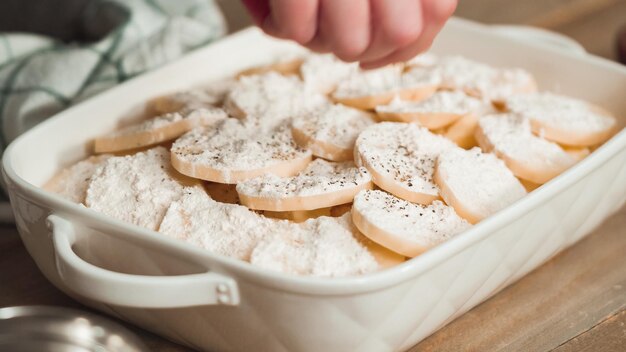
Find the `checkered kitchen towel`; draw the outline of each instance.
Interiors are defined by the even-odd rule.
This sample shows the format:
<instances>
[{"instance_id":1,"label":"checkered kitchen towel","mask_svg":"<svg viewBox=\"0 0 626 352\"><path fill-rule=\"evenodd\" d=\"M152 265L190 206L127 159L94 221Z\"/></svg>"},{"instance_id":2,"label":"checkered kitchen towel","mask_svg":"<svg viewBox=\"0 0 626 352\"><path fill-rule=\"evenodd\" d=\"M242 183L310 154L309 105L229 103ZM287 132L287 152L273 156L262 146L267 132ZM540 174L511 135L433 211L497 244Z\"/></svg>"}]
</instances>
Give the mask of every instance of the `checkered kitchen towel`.
<instances>
[{"instance_id":1,"label":"checkered kitchen towel","mask_svg":"<svg viewBox=\"0 0 626 352\"><path fill-rule=\"evenodd\" d=\"M225 23L221 13L212 0L0 0L0 149L4 147L21 133L54 114L84 99L113 86L120 82L177 58L186 52L211 41L225 33ZM1 31L16 31L17 27L22 33Z\"/></svg>"}]
</instances>

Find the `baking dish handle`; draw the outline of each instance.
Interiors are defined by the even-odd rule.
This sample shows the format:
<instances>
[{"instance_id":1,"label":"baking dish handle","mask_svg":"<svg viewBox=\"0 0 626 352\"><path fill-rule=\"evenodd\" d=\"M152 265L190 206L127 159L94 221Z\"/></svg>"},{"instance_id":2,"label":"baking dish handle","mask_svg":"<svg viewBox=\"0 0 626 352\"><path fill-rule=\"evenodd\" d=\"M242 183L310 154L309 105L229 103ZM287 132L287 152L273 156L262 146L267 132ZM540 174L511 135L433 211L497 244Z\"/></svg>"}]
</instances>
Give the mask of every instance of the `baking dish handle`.
<instances>
[{"instance_id":1,"label":"baking dish handle","mask_svg":"<svg viewBox=\"0 0 626 352\"><path fill-rule=\"evenodd\" d=\"M234 280L220 274L209 272L196 274L169 276L153 276L128 274L111 271L96 266L85 261L76 254L72 247L76 241L75 231L72 223L54 214L47 217L47 223L52 235L55 254L56 267L60 277L66 286L76 293L89 299L112 305L140 308L176 308L207 305L237 305L239 301L238 286Z\"/></svg>"},{"instance_id":2,"label":"baking dish handle","mask_svg":"<svg viewBox=\"0 0 626 352\"><path fill-rule=\"evenodd\" d=\"M586 51L582 45L573 39L562 34L536 27L520 25L492 25L491 27L497 32L507 36L548 46L553 47L579 55L585 55Z\"/></svg>"}]
</instances>

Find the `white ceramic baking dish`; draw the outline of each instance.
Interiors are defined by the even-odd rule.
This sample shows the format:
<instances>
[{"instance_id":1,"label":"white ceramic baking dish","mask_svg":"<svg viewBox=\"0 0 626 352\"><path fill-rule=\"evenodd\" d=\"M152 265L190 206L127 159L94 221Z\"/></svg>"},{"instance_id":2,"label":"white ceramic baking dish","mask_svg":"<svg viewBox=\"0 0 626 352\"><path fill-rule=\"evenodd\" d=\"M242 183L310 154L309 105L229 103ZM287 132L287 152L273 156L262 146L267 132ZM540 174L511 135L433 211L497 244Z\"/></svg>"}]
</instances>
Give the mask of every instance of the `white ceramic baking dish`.
<instances>
[{"instance_id":1,"label":"white ceramic baking dish","mask_svg":"<svg viewBox=\"0 0 626 352\"><path fill-rule=\"evenodd\" d=\"M514 205L489 218L459 236L402 265L381 272L360 277L329 279L295 277L264 271L242 262L219 256L141 228L122 223L42 191L39 187L63 166L87 155L92 138L112 129L150 97L227 76L243 68L268 59L289 44L268 38L251 28L197 51L177 62L133 80L53 117L16 140L4 153L4 173L22 240L44 275L64 292L84 303L186 345L205 351L386 351L406 349L543 263L555 254L582 238L622 205L626 198L626 130L619 133L586 159ZM626 114L626 67L585 54L580 48L543 32L485 26L457 19L450 21L432 49L437 54L460 54L498 66L522 66L537 75L540 86L592 101L616 113L623 125ZM559 46L530 39L528 35L557 41Z\"/></svg>"}]
</instances>

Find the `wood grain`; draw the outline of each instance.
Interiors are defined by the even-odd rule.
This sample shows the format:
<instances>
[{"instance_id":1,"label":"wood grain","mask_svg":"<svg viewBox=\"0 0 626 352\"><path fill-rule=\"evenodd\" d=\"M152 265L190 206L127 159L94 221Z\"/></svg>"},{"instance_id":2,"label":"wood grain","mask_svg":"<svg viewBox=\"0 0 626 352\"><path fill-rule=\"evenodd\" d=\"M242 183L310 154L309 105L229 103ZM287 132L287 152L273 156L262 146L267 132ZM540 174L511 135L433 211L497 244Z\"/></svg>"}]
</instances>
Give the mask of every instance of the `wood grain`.
<instances>
[{"instance_id":1,"label":"wood grain","mask_svg":"<svg viewBox=\"0 0 626 352\"><path fill-rule=\"evenodd\" d=\"M622 351L626 350L626 310L623 310L585 332L573 338L552 351L556 352L605 352Z\"/></svg>"},{"instance_id":2,"label":"wood grain","mask_svg":"<svg viewBox=\"0 0 626 352\"><path fill-rule=\"evenodd\" d=\"M465 351L548 351L560 345L626 308L626 206L605 223L592 235L564 252L486 302L476 307L416 346L410 351L449 351L462 344ZM621 341L626 347L626 338Z\"/></svg>"}]
</instances>

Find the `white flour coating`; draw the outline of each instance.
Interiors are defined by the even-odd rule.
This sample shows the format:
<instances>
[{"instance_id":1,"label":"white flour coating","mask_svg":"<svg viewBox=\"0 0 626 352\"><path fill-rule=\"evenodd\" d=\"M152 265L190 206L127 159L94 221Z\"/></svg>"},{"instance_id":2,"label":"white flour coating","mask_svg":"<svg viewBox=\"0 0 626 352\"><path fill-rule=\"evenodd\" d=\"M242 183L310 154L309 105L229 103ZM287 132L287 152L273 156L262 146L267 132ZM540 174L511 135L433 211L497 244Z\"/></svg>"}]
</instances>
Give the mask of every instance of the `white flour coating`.
<instances>
[{"instance_id":1,"label":"white flour coating","mask_svg":"<svg viewBox=\"0 0 626 352\"><path fill-rule=\"evenodd\" d=\"M571 133L589 133L605 131L614 127L616 123L615 119L611 117L594 110L591 105L584 101L548 92L538 93L513 96L506 101L506 105L508 110L551 127L561 130L571 131Z\"/></svg>"},{"instance_id":2,"label":"white flour coating","mask_svg":"<svg viewBox=\"0 0 626 352\"><path fill-rule=\"evenodd\" d=\"M498 69L482 63L477 62L458 56L449 56L440 59L438 63L432 69L436 75L440 76L443 86L454 89L460 89L472 92L481 95L484 99L501 100L513 94L524 92L534 89L534 79L529 73L521 69Z\"/></svg>"},{"instance_id":3,"label":"white flour coating","mask_svg":"<svg viewBox=\"0 0 626 352\"><path fill-rule=\"evenodd\" d=\"M212 96L212 99L216 102L213 104L221 104L224 100L229 92L235 85L237 81L234 77L229 77L221 79L204 84L196 89L202 90L208 95Z\"/></svg>"},{"instance_id":4,"label":"white flour coating","mask_svg":"<svg viewBox=\"0 0 626 352\"><path fill-rule=\"evenodd\" d=\"M347 63L343 62L331 54L312 54L306 58L300 69L301 76L306 86L323 93L327 93L331 91L336 87L338 83L359 72L358 64L354 63Z\"/></svg>"},{"instance_id":5,"label":"white flour coating","mask_svg":"<svg viewBox=\"0 0 626 352\"><path fill-rule=\"evenodd\" d=\"M492 100L493 101L502 101L511 96L518 94L534 92L537 89L535 79L528 71L518 68L507 68L505 69L499 69L498 72L491 85L483 87L478 86L477 90L481 91L483 98Z\"/></svg>"},{"instance_id":6,"label":"white flour coating","mask_svg":"<svg viewBox=\"0 0 626 352\"><path fill-rule=\"evenodd\" d=\"M284 76L274 72L271 72L259 75L241 76L238 82L228 95L226 106L241 112L246 116L244 120L251 124L263 129L272 129L290 119L295 118L313 109L319 108L329 104L328 98L307 88L296 76ZM234 115L238 115L235 111Z\"/></svg>"},{"instance_id":7,"label":"white flour coating","mask_svg":"<svg viewBox=\"0 0 626 352\"><path fill-rule=\"evenodd\" d=\"M372 126L361 133L356 143L356 148L364 165L380 174L391 178L404 188L412 192L418 192L431 195L438 195L439 191L433 180L435 161L439 154L446 150L458 148L454 143L444 137L432 133L426 129L413 124L389 122L384 122Z\"/></svg>"},{"instance_id":8,"label":"white flour coating","mask_svg":"<svg viewBox=\"0 0 626 352\"><path fill-rule=\"evenodd\" d=\"M369 126L375 123L371 115L365 112L339 104L335 104L327 107L310 111L292 122L292 126L306 135L313 140L327 143L342 149L352 149L357 138L360 133ZM324 157L323 153L317 153L313 149L313 154Z\"/></svg>"},{"instance_id":9,"label":"white flour coating","mask_svg":"<svg viewBox=\"0 0 626 352\"><path fill-rule=\"evenodd\" d=\"M144 152L138 153L131 156L111 157L101 167L97 169L88 187L85 204L95 210L117 219L153 230L157 229L163 217L168 206L174 201L180 198L183 186L171 176L170 155L166 148L157 147Z\"/></svg>"},{"instance_id":10,"label":"white flour coating","mask_svg":"<svg viewBox=\"0 0 626 352\"><path fill-rule=\"evenodd\" d=\"M76 203L84 203L88 186L94 174L99 167L104 164L111 155L103 154L104 155L92 156L60 171L60 172L44 186L45 189L61 196L66 199Z\"/></svg>"},{"instance_id":11,"label":"white flour coating","mask_svg":"<svg viewBox=\"0 0 626 352\"><path fill-rule=\"evenodd\" d=\"M240 205L221 203L211 199L200 186L184 188L182 197L169 206L158 231L163 234L192 244L218 254L243 260L249 260L251 252L261 238L267 237L284 230L286 225L282 222L266 218Z\"/></svg>"},{"instance_id":12,"label":"white flour coating","mask_svg":"<svg viewBox=\"0 0 626 352\"><path fill-rule=\"evenodd\" d=\"M225 111L219 108L205 108L189 109L185 108L177 112L167 113L127 127L114 132L107 136L117 137L152 131L174 125L184 120L190 130L196 127L205 126L228 117Z\"/></svg>"},{"instance_id":13,"label":"white flour coating","mask_svg":"<svg viewBox=\"0 0 626 352\"><path fill-rule=\"evenodd\" d=\"M302 197L320 195L339 191L364 185L371 182L371 177L365 168L359 168L355 166L353 162L329 162L322 159L316 159L308 165L308 167L296 176L282 178L269 174L242 182L237 185L237 193L253 197L273 198Z\"/></svg>"},{"instance_id":14,"label":"white flour coating","mask_svg":"<svg viewBox=\"0 0 626 352\"><path fill-rule=\"evenodd\" d=\"M462 232L471 227L469 223L458 216L452 208L439 201L434 201L431 205L425 206L405 201L385 192L376 190L362 191L354 198L353 211L357 211L367 222L386 232L414 242L425 247L432 247Z\"/></svg>"},{"instance_id":15,"label":"white flour coating","mask_svg":"<svg viewBox=\"0 0 626 352\"><path fill-rule=\"evenodd\" d=\"M446 151L439 155L437 162L437 172L444 180L447 187L456 199L473 213L485 218L508 206L526 195L526 190L505 164L493 154L482 153L479 147L468 150L458 148ZM445 193L441 195L448 204L452 203Z\"/></svg>"},{"instance_id":16,"label":"white flour coating","mask_svg":"<svg viewBox=\"0 0 626 352\"><path fill-rule=\"evenodd\" d=\"M231 80L223 80L210 83L205 87L180 91L153 100L150 104L157 113L163 113L174 112L182 110L191 110L214 107L222 102L226 94L231 88L233 84Z\"/></svg>"},{"instance_id":17,"label":"white flour coating","mask_svg":"<svg viewBox=\"0 0 626 352\"><path fill-rule=\"evenodd\" d=\"M290 130L284 127L271 131L260 131L253 127L247 126L237 119L225 119L209 127L192 130L175 141L171 149L172 153L182 160L193 164L206 166L226 173L230 171L242 171L259 169L286 162L291 160L304 158L311 155L309 151L299 148L293 141Z\"/></svg>"},{"instance_id":18,"label":"white flour coating","mask_svg":"<svg viewBox=\"0 0 626 352\"><path fill-rule=\"evenodd\" d=\"M513 159L523 161L530 165L544 165L564 167L574 164L575 160L568 154L557 144L546 140L532 134L529 120L519 115L513 114L498 114L484 116L479 119L479 127L496 152L507 156Z\"/></svg>"},{"instance_id":19,"label":"white flour coating","mask_svg":"<svg viewBox=\"0 0 626 352\"><path fill-rule=\"evenodd\" d=\"M256 213L243 206L217 202L211 199L201 187L186 187L180 200L171 203L159 229L162 234L184 241L217 254L248 261L262 268L293 274L331 277L362 274L377 270L378 265L370 253L354 238L349 215L339 218L322 217L301 223L270 219Z\"/></svg>"},{"instance_id":20,"label":"white flour coating","mask_svg":"<svg viewBox=\"0 0 626 352\"><path fill-rule=\"evenodd\" d=\"M404 69L403 65L391 65L376 70L362 71L340 82L333 94L336 98L346 98L365 97L389 93L393 93L408 89L435 86L440 84L439 76L435 74L430 70L420 68L416 68L404 73Z\"/></svg>"},{"instance_id":21,"label":"white flour coating","mask_svg":"<svg viewBox=\"0 0 626 352\"><path fill-rule=\"evenodd\" d=\"M442 84L441 76L435 71L432 68L428 67L413 66L413 67L406 69L402 75L402 79L399 85L403 88L411 88L430 87L435 86L438 88Z\"/></svg>"},{"instance_id":22,"label":"white flour coating","mask_svg":"<svg viewBox=\"0 0 626 352\"><path fill-rule=\"evenodd\" d=\"M376 106L376 111L386 113L445 113L463 115L472 113L479 114L485 111L493 110L491 104L482 100L470 96L460 91L439 91L427 99L420 101L408 101L402 100L396 97L387 105Z\"/></svg>"},{"instance_id":23,"label":"white flour coating","mask_svg":"<svg viewBox=\"0 0 626 352\"><path fill-rule=\"evenodd\" d=\"M251 264L274 271L298 275L307 275L321 277L334 277L358 275L376 271L379 267L375 259L369 252L354 236L354 227L351 221L350 212L338 218L322 217L310 219L303 223L290 225L290 231L282 231L275 236L267 237L261 241L252 253Z\"/></svg>"}]
</instances>

